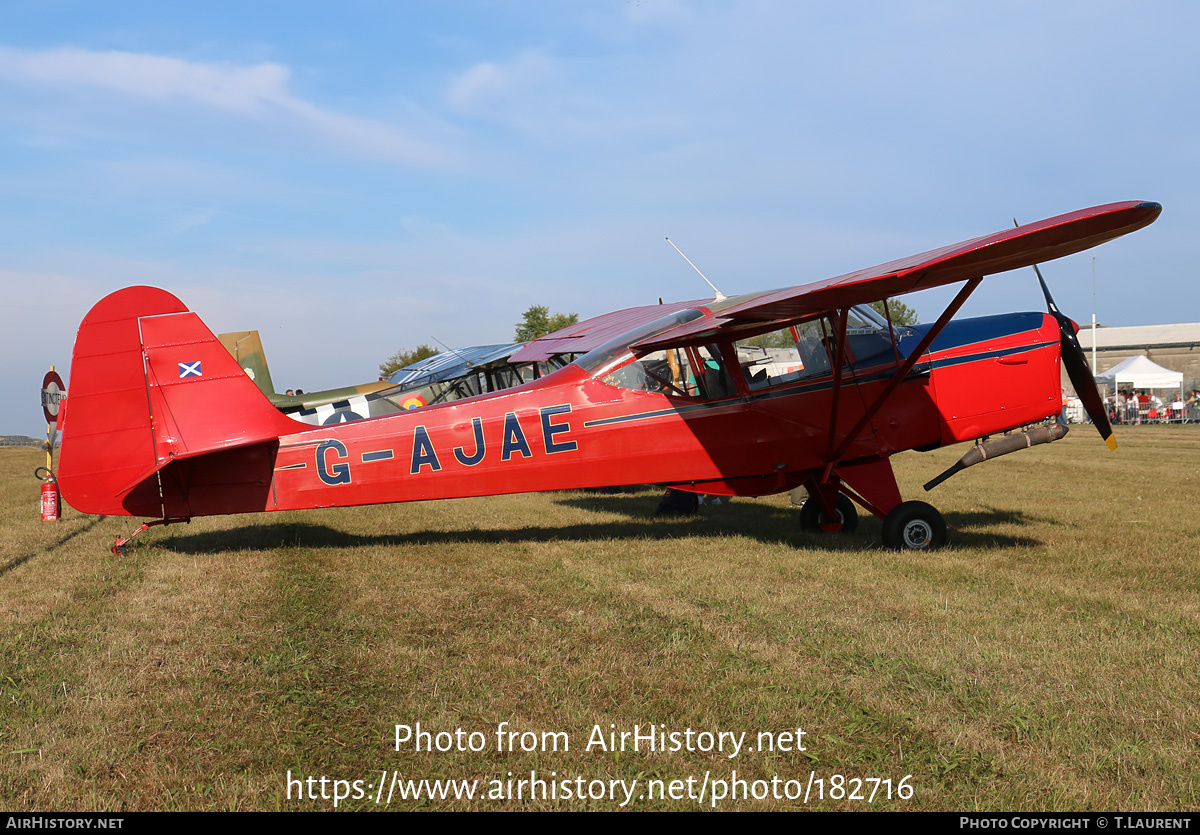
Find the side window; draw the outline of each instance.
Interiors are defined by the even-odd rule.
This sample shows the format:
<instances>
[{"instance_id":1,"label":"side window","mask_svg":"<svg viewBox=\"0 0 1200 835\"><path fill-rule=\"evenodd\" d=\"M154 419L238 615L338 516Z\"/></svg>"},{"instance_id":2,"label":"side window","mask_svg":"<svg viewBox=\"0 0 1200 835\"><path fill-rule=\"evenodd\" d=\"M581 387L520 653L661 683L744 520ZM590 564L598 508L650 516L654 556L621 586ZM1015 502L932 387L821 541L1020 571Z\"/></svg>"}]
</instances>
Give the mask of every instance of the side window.
<instances>
[{"instance_id":1,"label":"side window","mask_svg":"<svg viewBox=\"0 0 1200 835\"><path fill-rule=\"evenodd\" d=\"M509 365L502 365L491 369L488 373L490 378L488 391L499 391L519 385L526 381L522 369Z\"/></svg>"},{"instance_id":2,"label":"side window","mask_svg":"<svg viewBox=\"0 0 1200 835\"><path fill-rule=\"evenodd\" d=\"M718 399L736 395L737 391L719 351L716 345L707 345L687 349L688 365L700 397L704 399Z\"/></svg>"},{"instance_id":3,"label":"side window","mask_svg":"<svg viewBox=\"0 0 1200 835\"><path fill-rule=\"evenodd\" d=\"M831 356L837 356L828 322L823 329L821 320L816 320L738 341L735 345L738 360L750 389L755 390L831 373Z\"/></svg>"},{"instance_id":4,"label":"side window","mask_svg":"<svg viewBox=\"0 0 1200 835\"><path fill-rule=\"evenodd\" d=\"M894 359L892 335L887 322L883 320L869 307L855 306L848 312L847 342L856 362L860 367Z\"/></svg>"},{"instance_id":5,"label":"side window","mask_svg":"<svg viewBox=\"0 0 1200 835\"><path fill-rule=\"evenodd\" d=\"M605 375L601 380L606 384L626 389L651 392L698 400L710 400L737 395L736 388L716 346L698 346L657 351L631 360Z\"/></svg>"},{"instance_id":6,"label":"side window","mask_svg":"<svg viewBox=\"0 0 1200 835\"><path fill-rule=\"evenodd\" d=\"M800 376L804 378L820 376L832 373L832 363L836 360L837 350L835 332L832 323L823 318L798 325L794 329L798 337L797 346L803 365Z\"/></svg>"}]
</instances>

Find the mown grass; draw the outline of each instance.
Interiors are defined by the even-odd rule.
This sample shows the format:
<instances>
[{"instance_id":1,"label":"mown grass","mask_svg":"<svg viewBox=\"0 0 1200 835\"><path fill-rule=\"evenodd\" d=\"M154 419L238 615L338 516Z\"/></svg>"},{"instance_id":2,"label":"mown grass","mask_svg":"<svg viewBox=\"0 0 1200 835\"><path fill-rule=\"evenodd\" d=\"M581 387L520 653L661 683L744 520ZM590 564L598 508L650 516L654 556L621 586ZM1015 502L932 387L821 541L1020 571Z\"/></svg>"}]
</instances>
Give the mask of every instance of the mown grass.
<instances>
[{"instance_id":1,"label":"mown grass","mask_svg":"<svg viewBox=\"0 0 1200 835\"><path fill-rule=\"evenodd\" d=\"M1058 443L969 469L932 494L951 528L951 547L933 554L899 555L878 548L879 522L864 518L856 534L834 538L800 535L786 497L734 501L685 520L651 520L658 491L542 494L331 511L204 519L146 533L120 558L108 553L113 538L136 527L131 519L84 517L68 509L58 524L37 521L36 450L0 450L0 806L10 809L314 809L332 802L288 799L285 775L376 781L385 769L417 778L520 778L535 769L546 779L744 778L912 777L913 798L875 798L873 809L1190 810L1200 805L1200 569L1200 434L1194 426L1122 429L1115 455L1083 427ZM585 751L591 729L608 726L743 732L806 730L805 752L653 753ZM395 751L393 726L420 722L425 729L482 731L489 742L485 752ZM518 800L393 802L392 808L616 808L615 801ZM922 497L919 485L958 458L960 448L894 459L905 497ZM567 732L570 751L496 752L494 731L504 721L513 731ZM786 800L726 801L717 808L799 808ZM696 800L637 801L635 808L692 809ZM808 807L853 810L866 802L825 798ZM338 808L377 808L366 798Z\"/></svg>"}]
</instances>

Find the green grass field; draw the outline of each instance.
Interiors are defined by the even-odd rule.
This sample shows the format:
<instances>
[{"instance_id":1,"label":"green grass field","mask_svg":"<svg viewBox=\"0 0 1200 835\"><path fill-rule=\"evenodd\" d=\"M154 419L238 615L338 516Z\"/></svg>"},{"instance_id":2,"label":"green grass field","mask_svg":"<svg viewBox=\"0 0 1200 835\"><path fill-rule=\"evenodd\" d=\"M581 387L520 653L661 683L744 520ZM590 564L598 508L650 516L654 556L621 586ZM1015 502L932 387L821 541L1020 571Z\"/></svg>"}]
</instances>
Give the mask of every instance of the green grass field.
<instances>
[{"instance_id":1,"label":"green grass field","mask_svg":"<svg viewBox=\"0 0 1200 835\"><path fill-rule=\"evenodd\" d=\"M37 450L0 449L0 807L11 810L332 809L334 791L351 793L337 808L373 810L380 783L388 784L394 809L618 808L625 797L609 780L637 781L631 809L1195 810L1200 804L1200 436L1196 427L1119 428L1116 454L1084 426L1060 442L983 464L952 479L931 495L951 528L951 547L936 553L896 554L878 548L880 522L864 517L855 535L801 536L786 496L733 501L686 520L651 520L658 490L609 494L560 493L213 519L151 530L119 558L108 552L114 537L137 527L131 519L85 517L68 509L59 524L38 521ZM679 734L681 751L587 750L594 729L633 732L634 725ZM963 454L959 447L894 459L905 498L925 497L919 486ZM477 734L483 750L416 751L410 741L396 747L396 724ZM400 779L478 780L475 800L398 799ZM746 736L739 752L696 750L709 740L688 730ZM289 799L288 773L319 794L323 776L328 799ZM500 723L515 733L514 752L496 750ZM535 770L547 789L518 787ZM764 731L784 750L766 751Z\"/></svg>"}]
</instances>

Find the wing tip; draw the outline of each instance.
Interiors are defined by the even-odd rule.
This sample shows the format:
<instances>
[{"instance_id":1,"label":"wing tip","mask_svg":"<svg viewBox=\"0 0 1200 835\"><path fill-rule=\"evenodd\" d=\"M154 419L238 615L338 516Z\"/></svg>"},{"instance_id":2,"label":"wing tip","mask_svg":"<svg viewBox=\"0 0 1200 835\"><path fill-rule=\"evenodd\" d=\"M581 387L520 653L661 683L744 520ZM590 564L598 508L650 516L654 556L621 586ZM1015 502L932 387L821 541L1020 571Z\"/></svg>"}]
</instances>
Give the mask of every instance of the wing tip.
<instances>
[{"instance_id":1,"label":"wing tip","mask_svg":"<svg viewBox=\"0 0 1200 835\"><path fill-rule=\"evenodd\" d=\"M1162 211L1162 204L1152 201L1144 201L1137 204L1134 208L1139 211L1144 218L1143 226L1148 225L1158 219Z\"/></svg>"}]
</instances>

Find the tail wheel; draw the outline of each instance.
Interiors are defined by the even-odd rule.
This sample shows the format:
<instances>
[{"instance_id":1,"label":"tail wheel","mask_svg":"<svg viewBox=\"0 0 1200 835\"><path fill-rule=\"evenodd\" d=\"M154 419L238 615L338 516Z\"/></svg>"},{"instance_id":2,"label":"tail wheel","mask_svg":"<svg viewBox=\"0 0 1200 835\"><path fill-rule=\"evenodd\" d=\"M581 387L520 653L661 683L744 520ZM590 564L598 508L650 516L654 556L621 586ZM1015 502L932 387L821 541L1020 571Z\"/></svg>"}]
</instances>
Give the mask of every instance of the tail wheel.
<instances>
[{"instance_id":1,"label":"tail wheel","mask_svg":"<svg viewBox=\"0 0 1200 835\"><path fill-rule=\"evenodd\" d=\"M832 532L851 533L857 528L858 514L854 503L847 495L839 493L837 500L837 520L832 520L821 510L819 502L812 498L806 500L800 511L800 527L803 532Z\"/></svg>"},{"instance_id":2,"label":"tail wheel","mask_svg":"<svg viewBox=\"0 0 1200 835\"><path fill-rule=\"evenodd\" d=\"M908 501L899 505L890 512L884 520L882 536L884 547L895 550L926 550L940 548L946 544L947 530L943 517L935 508L926 503L918 501Z\"/></svg>"}]
</instances>

